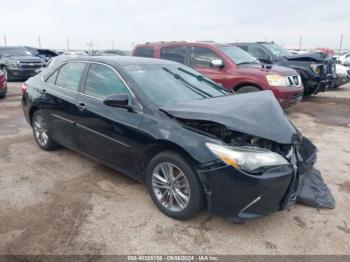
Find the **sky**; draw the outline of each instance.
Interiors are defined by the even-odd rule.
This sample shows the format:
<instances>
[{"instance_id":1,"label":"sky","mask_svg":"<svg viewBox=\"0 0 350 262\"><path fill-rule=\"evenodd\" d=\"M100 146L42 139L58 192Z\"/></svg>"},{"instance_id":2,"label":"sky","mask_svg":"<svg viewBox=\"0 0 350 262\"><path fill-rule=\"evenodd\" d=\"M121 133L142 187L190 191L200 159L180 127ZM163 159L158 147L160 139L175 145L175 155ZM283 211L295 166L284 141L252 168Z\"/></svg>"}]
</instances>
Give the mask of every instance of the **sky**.
<instances>
[{"instance_id":1,"label":"sky","mask_svg":"<svg viewBox=\"0 0 350 262\"><path fill-rule=\"evenodd\" d=\"M41 46L46 48L63 49L67 48L67 38L71 49L88 49L88 43L92 41L95 49L111 49L114 45L116 49L131 50L135 44L150 41L190 40L211 40L224 43L230 42L257 41L272 40L286 47L294 48L299 47L300 36L302 36L302 48L308 48L327 47L335 49L339 48L341 34L343 34L343 48L350 49L350 0L320 0L316 1L308 0L181 0L131 0L127 1L113 0L21 0L12 1L0 0L1 12L0 45L4 44L3 34L6 36L7 45L21 45L38 46L40 37Z\"/></svg>"}]
</instances>

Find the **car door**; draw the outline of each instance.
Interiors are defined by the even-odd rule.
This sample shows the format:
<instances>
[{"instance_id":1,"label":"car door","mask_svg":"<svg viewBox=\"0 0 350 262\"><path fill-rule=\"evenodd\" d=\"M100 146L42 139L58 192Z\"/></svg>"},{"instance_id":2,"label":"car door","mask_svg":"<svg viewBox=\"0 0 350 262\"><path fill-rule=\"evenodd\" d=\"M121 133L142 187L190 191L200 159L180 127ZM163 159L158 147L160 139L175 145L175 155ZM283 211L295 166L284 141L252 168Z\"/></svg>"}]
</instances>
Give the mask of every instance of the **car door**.
<instances>
[{"instance_id":1,"label":"car door","mask_svg":"<svg viewBox=\"0 0 350 262\"><path fill-rule=\"evenodd\" d=\"M79 88L82 80L82 76L87 64L83 62L68 62L55 71L46 79L45 84L41 90L39 90L42 94L40 104L41 102L40 108L42 108L48 120L53 139L62 145L73 148L78 148L77 137L76 123L78 111L76 106Z\"/></svg>"},{"instance_id":2,"label":"car door","mask_svg":"<svg viewBox=\"0 0 350 262\"><path fill-rule=\"evenodd\" d=\"M83 93L78 96L79 118L77 124L79 136L79 146L80 150L102 161L111 166L124 172L133 174L137 167L136 160L137 149L139 145L137 139L140 123L143 115L141 106L135 102L135 97L124 81L115 69L107 65L93 62L89 66L84 83L84 88ZM140 108L135 111L129 111L126 109L108 106L103 103L103 100L107 95L128 93L130 103L135 103L135 107Z\"/></svg>"},{"instance_id":3,"label":"car door","mask_svg":"<svg viewBox=\"0 0 350 262\"><path fill-rule=\"evenodd\" d=\"M192 46L190 50L190 66L202 74L206 76L214 81L222 84L225 85L225 79L223 71L222 73L222 68L218 67L213 67L212 64L212 60L223 60L221 57L210 49L205 47L193 46Z\"/></svg>"}]
</instances>

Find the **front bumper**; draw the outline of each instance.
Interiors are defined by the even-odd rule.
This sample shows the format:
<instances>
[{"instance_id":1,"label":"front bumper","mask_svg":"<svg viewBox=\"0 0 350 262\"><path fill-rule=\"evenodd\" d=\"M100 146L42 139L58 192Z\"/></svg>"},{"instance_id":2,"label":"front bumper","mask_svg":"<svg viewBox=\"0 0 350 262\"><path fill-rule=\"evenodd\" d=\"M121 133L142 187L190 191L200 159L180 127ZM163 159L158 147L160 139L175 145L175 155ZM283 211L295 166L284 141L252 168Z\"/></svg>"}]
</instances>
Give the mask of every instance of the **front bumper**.
<instances>
[{"instance_id":1,"label":"front bumper","mask_svg":"<svg viewBox=\"0 0 350 262\"><path fill-rule=\"evenodd\" d=\"M26 69L20 68L12 69L14 68L9 68L8 71L8 77L12 80L25 80L31 77L36 75L39 72L40 68Z\"/></svg>"},{"instance_id":2,"label":"front bumper","mask_svg":"<svg viewBox=\"0 0 350 262\"><path fill-rule=\"evenodd\" d=\"M320 92L323 92L332 87L333 87L335 79L335 76L332 74L328 74L328 75L320 77L318 77L315 79L311 79L307 81L303 84L309 88L307 89L311 91L311 94L316 94Z\"/></svg>"},{"instance_id":3,"label":"front bumper","mask_svg":"<svg viewBox=\"0 0 350 262\"><path fill-rule=\"evenodd\" d=\"M274 90L274 94L277 100L280 104L283 109L286 109L302 101L303 97L304 89L303 87L298 88L290 87L283 87L281 88L276 88L276 90Z\"/></svg>"},{"instance_id":4,"label":"front bumper","mask_svg":"<svg viewBox=\"0 0 350 262\"><path fill-rule=\"evenodd\" d=\"M316 154L317 150L311 142L304 137L298 148L296 147L290 164L284 166L274 167L259 175L252 175L238 170L219 161L202 166L197 170L205 192L209 211L229 218L234 221L238 222L265 216L277 211L285 209L294 204L297 200L298 190L304 177L310 173L316 160Z\"/></svg>"},{"instance_id":5,"label":"front bumper","mask_svg":"<svg viewBox=\"0 0 350 262\"><path fill-rule=\"evenodd\" d=\"M213 213L227 217L235 221L242 221L262 217L281 209L281 203L285 196L293 177L293 168L289 166L274 168L259 176L250 175L237 170L230 166L223 166L217 168L199 171L198 173L204 186L207 198L208 208Z\"/></svg>"}]
</instances>

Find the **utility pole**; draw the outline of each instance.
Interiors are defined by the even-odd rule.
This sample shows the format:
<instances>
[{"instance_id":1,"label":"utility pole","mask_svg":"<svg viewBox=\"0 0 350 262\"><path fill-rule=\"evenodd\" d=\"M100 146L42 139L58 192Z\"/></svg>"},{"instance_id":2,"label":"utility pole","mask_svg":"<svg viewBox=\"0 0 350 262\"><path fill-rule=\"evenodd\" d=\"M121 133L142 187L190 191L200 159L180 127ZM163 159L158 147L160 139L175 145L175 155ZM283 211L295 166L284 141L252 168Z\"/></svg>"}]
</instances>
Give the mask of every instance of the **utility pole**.
<instances>
[{"instance_id":1,"label":"utility pole","mask_svg":"<svg viewBox=\"0 0 350 262\"><path fill-rule=\"evenodd\" d=\"M39 36L38 39L39 48L41 48L41 40Z\"/></svg>"},{"instance_id":2,"label":"utility pole","mask_svg":"<svg viewBox=\"0 0 350 262\"><path fill-rule=\"evenodd\" d=\"M113 42L112 40L112 49L115 50L114 40Z\"/></svg>"},{"instance_id":3,"label":"utility pole","mask_svg":"<svg viewBox=\"0 0 350 262\"><path fill-rule=\"evenodd\" d=\"M70 51L69 43L69 39L67 37L66 39L67 47L67 51Z\"/></svg>"},{"instance_id":4,"label":"utility pole","mask_svg":"<svg viewBox=\"0 0 350 262\"><path fill-rule=\"evenodd\" d=\"M340 56L342 46L343 38L343 34L341 34L340 42L338 54L338 61Z\"/></svg>"},{"instance_id":5,"label":"utility pole","mask_svg":"<svg viewBox=\"0 0 350 262\"><path fill-rule=\"evenodd\" d=\"M265 35L265 41L263 42L267 42L267 37Z\"/></svg>"},{"instance_id":6,"label":"utility pole","mask_svg":"<svg viewBox=\"0 0 350 262\"><path fill-rule=\"evenodd\" d=\"M4 40L4 45L7 46L7 40L5 35L3 36Z\"/></svg>"},{"instance_id":7,"label":"utility pole","mask_svg":"<svg viewBox=\"0 0 350 262\"><path fill-rule=\"evenodd\" d=\"M301 50L302 43L302 39L303 39L302 35L300 35L299 46L299 50Z\"/></svg>"}]
</instances>

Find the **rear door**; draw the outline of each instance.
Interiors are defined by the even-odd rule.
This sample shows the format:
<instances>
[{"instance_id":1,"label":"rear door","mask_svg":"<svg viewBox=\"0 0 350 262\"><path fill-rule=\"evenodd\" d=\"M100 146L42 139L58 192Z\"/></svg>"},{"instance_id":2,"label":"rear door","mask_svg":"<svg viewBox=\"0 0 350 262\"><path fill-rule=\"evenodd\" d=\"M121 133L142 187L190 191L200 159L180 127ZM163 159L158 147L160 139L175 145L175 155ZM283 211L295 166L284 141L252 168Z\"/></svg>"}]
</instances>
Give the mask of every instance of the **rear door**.
<instances>
[{"instance_id":1,"label":"rear door","mask_svg":"<svg viewBox=\"0 0 350 262\"><path fill-rule=\"evenodd\" d=\"M190 52L190 66L202 74L215 81L224 85L225 85L225 77L222 68L216 67L212 67L211 61L214 60L223 60L220 56L208 48L196 46L192 46Z\"/></svg>"},{"instance_id":2,"label":"rear door","mask_svg":"<svg viewBox=\"0 0 350 262\"><path fill-rule=\"evenodd\" d=\"M103 99L109 95L123 93L128 93L130 103L136 103L133 94L116 70L108 65L92 62L89 67L84 84L83 93L79 95L78 99L79 111L79 118L77 124L79 135L79 147L81 151L101 160L107 164L119 169L124 172L133 174L137 167L136 162L137 149L139 146L137 140L139 126L143 115L141 107L139 112L133 112L120 108L107 106L103 103Z\"/></svg>"},{"instance_id":3,"label":"rear door","mask_svg":"<svg viewBox=\"0 0 350 262\"><path fill-rule=\"evenodd\" d=\"M49 76L46 80L45 88L39 90L42 94L40 103L48 120L53 139L59 143L68 147L77 148L77 132L75 124L77 120L78 112L76 105L77 101L78 93L82 80L82 76L85 70L87 63L81 62L68 62L61 67Z\"/></svg>"}]
</instances>

